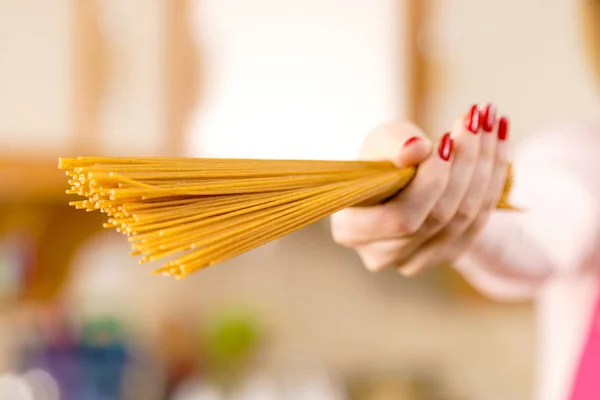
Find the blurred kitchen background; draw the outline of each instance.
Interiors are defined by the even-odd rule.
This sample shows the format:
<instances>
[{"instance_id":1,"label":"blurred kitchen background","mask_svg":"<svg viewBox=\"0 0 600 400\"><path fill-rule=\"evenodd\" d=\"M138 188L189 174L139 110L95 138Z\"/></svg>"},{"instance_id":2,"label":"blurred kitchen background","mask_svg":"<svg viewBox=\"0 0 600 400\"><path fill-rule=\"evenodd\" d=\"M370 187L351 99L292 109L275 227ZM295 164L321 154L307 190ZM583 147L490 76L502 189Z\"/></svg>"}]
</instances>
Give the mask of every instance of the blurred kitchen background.
<instances>
[{"instance_id":1,"label":"blurred kitchen background","mask_svg":"<svg viewBox=\"0 0 600 400\"><path fill-rule=\"evenodd\" d=\"M250 400L528 400L533 390L535 345L531 304L497 304L478 295L447 267L408 281L392 271L374 275L364 270L353 252L334 245L329 235L327 220L181 281L150 276L151 267L138 265L122 235L102 230L103 216L69 209L65 175L56 168L59 156L98 155L353 159L365 135L381 123L394 118L410 118L436 137L473 103L493 101L511 118L515 141L550 124L595 117L599 104L592 73L587 64L580 27L580 1L572 0L153 0L0 0L0 400Z\"/></svg>"}]
</instances>

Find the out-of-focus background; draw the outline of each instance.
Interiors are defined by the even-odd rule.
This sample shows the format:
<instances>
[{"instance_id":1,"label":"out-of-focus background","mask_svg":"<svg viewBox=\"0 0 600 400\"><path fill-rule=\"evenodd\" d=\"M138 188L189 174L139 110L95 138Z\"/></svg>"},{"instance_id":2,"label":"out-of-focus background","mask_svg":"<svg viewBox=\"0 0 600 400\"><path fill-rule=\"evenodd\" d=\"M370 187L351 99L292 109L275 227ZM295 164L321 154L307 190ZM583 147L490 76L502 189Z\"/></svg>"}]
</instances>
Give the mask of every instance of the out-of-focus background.
<instances>
[{"instance_id":1,"label":"out-of-focus background","mask_svg":"<svg viewBox=\"0 0 600 400\"><path fill-rule=\"evenodd\" d=\"M511 118L515 140L551 124L593 118L599 104L581 33L578 0L376 0L0 0L0 400L111 400L115 399L172 400L347 400L496 400L530 398L534 377L534 323L530 304L496 304L479 296L449 269L441 269L407 281L392 271L375 275L366 272L353 252L336 246L329 236L327 220L179 282L151 276L148 267L138 265L122 236L101 229L102 216L69 209L65 176L55 168L59 156L98 155L353 159L365 135L379 124L393 118L410 118L436 137L473 103L493 101Z\"/></svg>"}]
</instances>

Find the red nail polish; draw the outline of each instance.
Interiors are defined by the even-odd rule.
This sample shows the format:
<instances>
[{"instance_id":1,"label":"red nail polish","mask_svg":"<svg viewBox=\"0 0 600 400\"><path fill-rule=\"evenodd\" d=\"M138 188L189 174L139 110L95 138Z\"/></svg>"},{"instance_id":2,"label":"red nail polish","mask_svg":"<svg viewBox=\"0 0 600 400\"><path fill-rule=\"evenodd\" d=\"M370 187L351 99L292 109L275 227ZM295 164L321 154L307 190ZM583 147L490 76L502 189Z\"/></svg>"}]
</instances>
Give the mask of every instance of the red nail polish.
<instances>
[{"instance_id":1,"label":"red nail polish","mask_svg":"<svg viewBox=\"0 0 600 400\"><path fill-rule=\"evenodd\" d=\"M498 138L503 141L507 139L508 136L509 122L507 117L503 117L499 119L498 134Z\"/></svg>"},{"instance_id":2,"label":"red nail polish","mask_svg":"<svg viewBox=\"0 0 600 400\"><path fill-rule=\"evenodd\" d=\"M491 132L494 128L496 117L496 107L492 104L488 104L482 112L480 117L482 122L481 124L484 131L487 132Z\"/></svg>"},{"instance_id":3,"label":"red nail polish","mask_svg":"<svg viewBox=\"0 0 600 400\"><path fill-rule=\"evenodd\" d=\"M420 137L416 136L410 138L405 142L404 147L408 147L410 145L414 143L420 139Z\"/></svg>"},{"instance_id":4,"label":"red nail polish","mask_svg":"<svg viewBox=\"0 0 600 400\"><path fill-rule=\"evenodd\" d=\"M465 125L467 129L473 133L477 133L478 131L481 126L481 121L479 109L477 105L473 105L470 110L470 111L465 120Z\"/></svg>"},{"instance_id":5,"label":"red nail polish","mask_svg":"<svg viewBox=\"0 0 600 400\"><path fill-rule=\"evenodd\" d=\"M452 154L453 146L453 140L451 136L449 132L445 134L442 136L438 149L439 156L444 160L447 161L449 160Z\"/></svg>"}]
</instances>

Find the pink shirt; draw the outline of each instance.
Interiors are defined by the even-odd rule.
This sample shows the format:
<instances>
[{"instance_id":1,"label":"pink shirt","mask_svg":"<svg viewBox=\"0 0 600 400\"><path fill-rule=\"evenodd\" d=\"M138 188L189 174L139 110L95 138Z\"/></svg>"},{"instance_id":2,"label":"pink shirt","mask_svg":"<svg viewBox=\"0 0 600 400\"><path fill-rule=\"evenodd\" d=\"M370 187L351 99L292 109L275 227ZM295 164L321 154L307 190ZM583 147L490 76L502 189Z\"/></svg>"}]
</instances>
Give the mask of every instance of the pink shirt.
<instances>
[{"instance_id":1,"label":"pink shirt","mask_svg":"<svg viewBox=\"0 0 600 400\"><path fill-rule=\"evenodd\" d=\"M600 125L584 125L556 129L532 137L520 146L515 158L515 184L511 199L512 203L527 210L521 213L496 212L491 218L475 246L459 260L456 268L481 291L490 297L501 300L518 300L534 297L537 310L539 346L537 400L564 400L569 398L582 349L587 339L592 313L600 287L597 273L600 268Z\"/></svg>"}]
</instances>

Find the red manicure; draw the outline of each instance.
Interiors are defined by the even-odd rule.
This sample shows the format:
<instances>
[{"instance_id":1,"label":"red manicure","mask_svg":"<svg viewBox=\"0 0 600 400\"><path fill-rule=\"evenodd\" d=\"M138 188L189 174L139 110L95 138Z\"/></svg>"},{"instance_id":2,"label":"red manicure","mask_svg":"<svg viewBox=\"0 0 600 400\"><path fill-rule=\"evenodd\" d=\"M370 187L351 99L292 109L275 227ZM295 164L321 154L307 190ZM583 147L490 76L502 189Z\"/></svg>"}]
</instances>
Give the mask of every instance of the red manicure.
<instances>
[{"instance_id":1,"label":"red manicure","mask_svg":"<svg viewBox=\"0 0 600 400\"><path fill-rule=\"evenodd\" d=\"M481 113L482 127L485 132L491 132L494 128L496 117L496 107L492 104L488 104Z\"/></svg>"},{"instance_id":2,"label":"red manicure","mask_svg":"<svg viewBox=\"0 0 600 400\"><path fill-rule=\"evenodd\" d=\"M470 111L465 120L465 125L467 129L473 133L477 133L478 131L481 126L481 121L479 109L477 105L473 105L470 110Z\"/></svg>"},{"instance_id":3,"label":"red manicure","mask_svg":"<svg viewBox=\"0 0 600 400\"><path fill-rule=\"evenodd\" d=\"M452 154L453 146L453 140L451 136L449 132L445 134L442 136L438 149L439 156L445 161L449 160Z\"/></svg>"},{"instance_id":4,"label":"red manicure","mask_svg":"<svg viewBox=\"0 0 600 400\"><path fill-rule=\"evenodd\" d=\"M499 119L498 134L498 138L503 141L507 139L508 135L509 122L507 117L503 117Z\"/></svg>"},{"instance_id":5,"label":"red manicure","mask_svg":"<svg viewBox=\"0 0 600 400\"><path fill-rule=\"evenodd\" d=\"M404 147L408 147L410 145L414 143L420 139L420 137L416 136L410 138L405 142Z\"/></svg>"}]
</instances>

